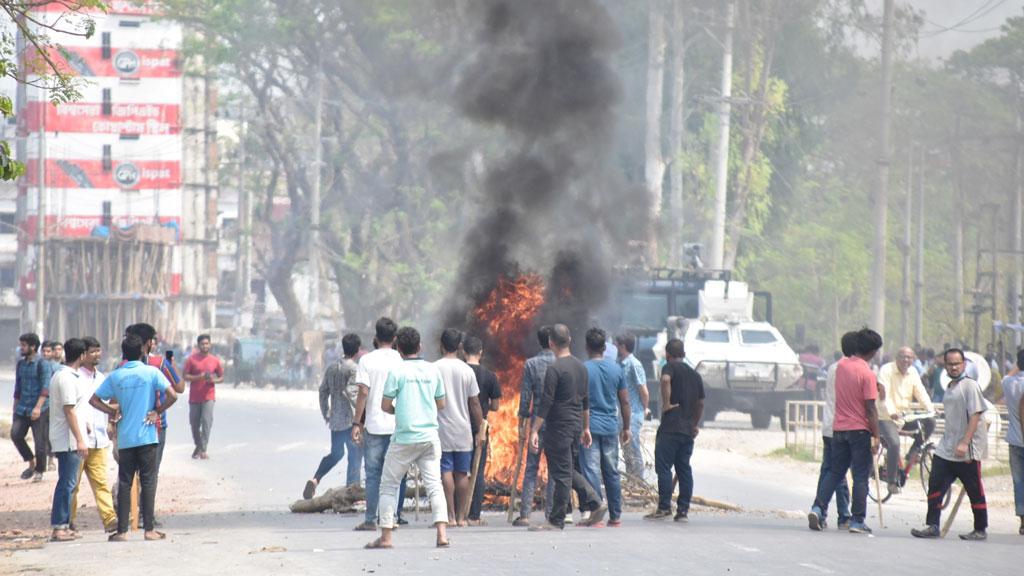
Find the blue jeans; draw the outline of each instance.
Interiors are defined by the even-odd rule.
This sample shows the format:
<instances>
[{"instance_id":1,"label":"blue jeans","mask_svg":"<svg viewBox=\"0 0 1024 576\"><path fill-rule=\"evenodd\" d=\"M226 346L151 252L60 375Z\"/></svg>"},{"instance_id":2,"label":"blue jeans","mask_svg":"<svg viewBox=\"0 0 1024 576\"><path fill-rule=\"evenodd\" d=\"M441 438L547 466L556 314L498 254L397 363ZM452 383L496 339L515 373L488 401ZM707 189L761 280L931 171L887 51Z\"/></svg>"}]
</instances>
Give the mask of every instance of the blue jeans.
<instances>
[{"instance_id":1,"label":"blue jeans","mask_svg":"<svg viewBox=\"0 0 1024 576\"><path fill-rule=\"evenodd\" d=\"M850 493L848 484L844 474L834 493L836 500L838 523L850 522ZM831 467L832 457L832 438L828 437L823 437L824 449L823 447L822 460L818 482L818 488L819 492L822 483L828 471ZM822 517L826 519L828 510L828 505L831 500L831 495L829 495L829 499L823 502L824 506L819 506L822 512Z\"/></svg>"},{"instance_id":2,"label":"blue jeans","mask_svg":"<svg viewBox=\"0 0 1024 576\"><path fill-rule=\"evenodd\" d=\"M520 507L520 516L524 518L528 518L532 509L537 482L537 478L544 444L544 431L543 429L538 433L540 448L536 454L527 449L525 470L523 480ZM548 496L545 501L550 504L551 489L548 489ZM550 481L547 486L551 487Z\"/></svg>"},{"instance_id":3,"label":"blue jeans","mask_svg":"<svg viewBox=\"0 0 1024 576\"><path fill-rule=\"evenodd\" d=\"M352 439L351 433L352 428L342 430L331 430L331 449L329 454L323 457L315 474L314 478L319 482L345 455L347 447L348 457L346 481L347 485L360 484L360 469L362 458L362 452L357 444Z\"/></svg>"},{"instance_id":4,"label":"blue jeans","mask_svg":"<svg viewBox=\"0 0 1024 576\"><path fill-rule=\"evenodd\" d=\"M819 483L815 506L824 510L836 490L844 479L847 472L852 467L853 482L852 507L852 522L863 523L865 518L869 476L873 460L871 452L871 433L865 430L856 431L835 431L831 444L831 460L829 469Z\"/></svg>"},{"instance_id":5,"label":"blue jeans","mask_svg":"<svg viewBox=\"0 0 1024 576\"><path fill-rule=\"evenodd\" d=\"M51 514L51 526L55 529L66 529L70 521L70 510L73 492L77 484L78 472L81 463L81 459L76 451L54 452L58 465L58 478L54 493Z\"/></svg>"},{"instance_id":6,"label":"blue jeans","mask_svg":"<svg viewBox=\"0 0 1024 576\"><path fill-rule=\"evenodd\" d=\"M658 482L658 509L663 510L671 510L671 497L673 489L673 466L679 482L679 493L677 501L677 513L688 513L693 490L693 477L690 462L694 446L694 437L681 433L659 432L656 437L655 456L655 466Z\"/></svg>"},{"instance_id":7,"label":"blue jeans","mask_svg":"<svg viewBox=\"0 0 1024 576\"><path fill-rule=\"evenodd\" d=\"M607 501L610 521L620 519L622 508L622 498L620 476L618 468L619 456L618 435L592 435L593 442L589 448L581 448L581 460L584 476L597 493L599 498L605 499L602 483L607 492Z\"/></svg>"},{"instance_id":8,"label":"blue jeans","mask_svg":"<svg viewBox=\"0 0 1024 576\"><path fill-rule=\"evenodd\" d=\"M1015 509L1017 516L1024 517L1024 447L1010 445L1009 448L1011 473L1014 491Z\"/></svg>"},{"instance_id":9,"label":"blue jeans","mask_svg":"<svg viewBox=\"0 0 1024 576\"><path fill-rule=\"evenodd\" d=\"M377 523L381 481L385 457L391 442L391 436L366 433L364 436L365 440L364 453L364 461L366 481L366 510L364 520L368 523ZM403 502L406 492L406 481L403 477L399 490L399 502ZM401 505L398 505L397 517L401 518Z\"/></svg>"}]
</instances>

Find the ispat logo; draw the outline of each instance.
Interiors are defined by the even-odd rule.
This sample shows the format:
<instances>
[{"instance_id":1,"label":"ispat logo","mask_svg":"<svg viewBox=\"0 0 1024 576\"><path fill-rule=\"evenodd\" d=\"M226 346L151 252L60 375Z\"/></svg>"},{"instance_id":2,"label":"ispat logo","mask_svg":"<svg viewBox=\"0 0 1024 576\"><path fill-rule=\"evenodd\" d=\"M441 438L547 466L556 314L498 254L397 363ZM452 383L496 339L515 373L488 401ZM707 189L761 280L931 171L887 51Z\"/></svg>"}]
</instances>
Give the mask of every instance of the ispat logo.
<instances>
[{"instance_id":1,"label":"ispat logo","mask_svg":"<svg viewBox=\"0 0 1024 576\"><path fill-rule=\"evenodd\" d=\"M131 50L125 50L117 52L114 57L113 64L116 70L123 75L131 75L137 73L139 70L141 62L139 55L135 52Z\"/></svg>"},{"instance_id":2,"label":"ispat logo","mask_svg":"<svg viewBox=\"0 0 1024 576\"><path fill-rule=\"evenodd\" d=\"M134 188L141 181L141 172L138 166L130 162L117 164L114 174L115 181L123 188Z\"/></svg>"}]
</instances>

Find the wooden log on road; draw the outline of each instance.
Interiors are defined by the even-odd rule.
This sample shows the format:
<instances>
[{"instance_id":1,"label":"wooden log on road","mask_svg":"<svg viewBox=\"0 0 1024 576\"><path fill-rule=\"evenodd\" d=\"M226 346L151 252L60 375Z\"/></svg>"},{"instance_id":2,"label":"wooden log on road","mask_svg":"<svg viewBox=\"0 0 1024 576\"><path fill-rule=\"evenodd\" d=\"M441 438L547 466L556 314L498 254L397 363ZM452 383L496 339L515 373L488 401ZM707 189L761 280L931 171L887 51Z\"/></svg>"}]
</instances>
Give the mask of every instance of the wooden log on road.
<instances>
[{"instance_id":1,"label":"wooden log on road","mask_svg":"<svg viewBox=\"0 0 1024 576\"><path fill-rule=\"evenodd\" d=\"M346 512L354 510L355 503L365 499L365 490L361 487L357 485L333 488L320 495L308 500L302 499L296 500L289 508L292 513L317 513L331 510L335 512Z\"/></svg>"}]
</instances>

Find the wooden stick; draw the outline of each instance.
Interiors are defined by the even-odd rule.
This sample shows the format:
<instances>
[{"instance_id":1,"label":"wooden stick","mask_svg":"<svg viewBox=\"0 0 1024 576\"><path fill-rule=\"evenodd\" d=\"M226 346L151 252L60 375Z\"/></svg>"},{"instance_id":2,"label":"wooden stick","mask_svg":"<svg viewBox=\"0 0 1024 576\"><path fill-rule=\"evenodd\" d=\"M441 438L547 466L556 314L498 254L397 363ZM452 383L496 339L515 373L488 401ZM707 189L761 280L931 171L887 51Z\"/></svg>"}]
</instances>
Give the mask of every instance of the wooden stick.
<instances>
[{"instance_id":1,"label":"wooden stick","mask_svg":"<svg viewBox=\"0 0 1024 576\"><path fill-rule=\"evenodd\" d=\"M959 508L964 498L966 492L965 488L961 486L960 492L954 505L941 529L940 537L944 539L950 529L957 514Z\"/></svg>"},{"instance_id":2,"label":"wooden stick","mask_svg":"<svg viewBox=\"0 0 1024 576\"><path fill-rule=\"evenodd\" d=\"M880 480L878 470L878 459L881 455L875 454L872 459L872 471L876 487L876 502L878 507L879 523L879 528L884 528L882 496L880 486Z\"/></svg>"},{"instance_id":3,"label":"wooden stick","mask_svg":"<svg viewBox=\"0 0 1024 576\"><path fill-rule=\"evenodd\" d=\"M483 442L475 447L473 455L469 477L470 482L468 495L465 502L460 502L458 514L459 516L458 520L463 520L467 518L475 492L476 481L483 448ZM488 422L484 420L481 426L481 430L486 438L489 426Z\"/></svg>"},{"instance_id":4,"label":"wooden stick","mask_svg":"<svg viewBox=\"0 0 1024 576\"><path fill-rule=\"evenodd\" d=\"M526 437L525 430L526 426L525 421L519 425L519 439L517 447L517 451L515 461L515 473L512 479L511 488L507 516L507 520L510 524L514 519L515 504L517 495L517 487L521 470L523 457L523 453L526 441Z\"/></svg>"}]
</instances>

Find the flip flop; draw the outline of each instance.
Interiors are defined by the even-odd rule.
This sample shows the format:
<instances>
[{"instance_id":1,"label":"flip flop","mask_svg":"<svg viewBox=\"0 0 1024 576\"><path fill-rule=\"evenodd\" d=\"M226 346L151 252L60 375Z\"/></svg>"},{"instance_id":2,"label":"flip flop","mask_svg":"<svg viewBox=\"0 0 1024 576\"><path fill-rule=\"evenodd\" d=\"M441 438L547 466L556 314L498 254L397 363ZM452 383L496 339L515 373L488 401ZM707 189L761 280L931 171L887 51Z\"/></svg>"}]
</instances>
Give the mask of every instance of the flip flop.
<instances>
[{"instance_id":1,"label":"flip flop","mask_svg":"<svg viewBox=\"0 0 1024 576\"><path fill-rule=\"evenodd\" d=\"M436 543L436 548L448 548L452 545L450 540L446 540L446 541Z\"/></svg>"},{"instance_id":2,"label":"flip flop","mask_svg":"<svg viewBox=\"0 0 1024 576\"><path fill-rule=\"evenodd\" d=\"M121 533L115 532L108 537L108 542L127 542L127 536L125 533Z\"/></svg>"},{"instance_id":3,"label":"flip flop","mask_svg":"<svg viewBox=\"0 0 1024 576\"><path fill-rule=\"evenodd\" d=\"M66 532L63 532L51 535L50 542L66 542L73 541L77 538L74 535Z\"/></svg>"},{"instance_id":4,"label":"flip flop","mask_svg":"<svg viewBox=\"0 0 1024 576\"><path fill-rule=\"evenodd\" d=\"M166 534L162 532L154 531L150 533L146 533L144 539L148 541L153 541L166 539ZM155 536L150 536L150 534L155 534Z\"/></svg>"},{"instance_id":5,"label":"flip flop","mask_svg":"<svg viewBox=\"0 0 1024 576\"><path fill-rule=\"evenodd\" d=\"M386 545L382 543L380 538L378 538L367 544L363 547L368 550L375 549L389 549L393 548L393 545L389 544Z\"/></svg>"}]
</instances>

